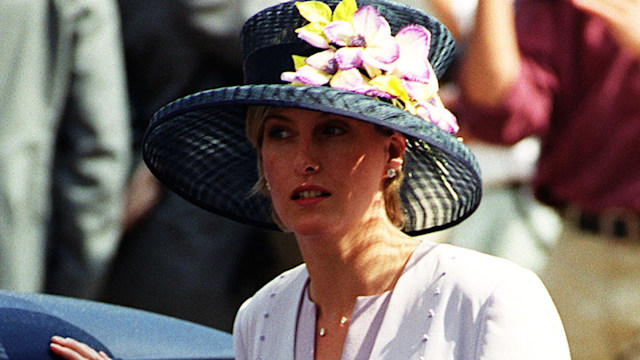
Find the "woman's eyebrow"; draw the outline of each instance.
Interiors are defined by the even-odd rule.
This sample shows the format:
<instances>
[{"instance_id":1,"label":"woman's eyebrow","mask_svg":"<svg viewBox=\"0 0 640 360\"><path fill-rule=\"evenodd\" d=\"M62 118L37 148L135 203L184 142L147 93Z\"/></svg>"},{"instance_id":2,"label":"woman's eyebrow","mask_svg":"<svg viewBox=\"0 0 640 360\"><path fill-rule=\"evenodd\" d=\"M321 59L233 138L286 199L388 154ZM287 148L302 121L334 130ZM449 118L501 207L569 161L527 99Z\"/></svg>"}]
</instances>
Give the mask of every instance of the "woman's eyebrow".
<instances>
[{"instance_id":1,"label":"woman's eyebrow","mask_svg":"<svg viewBox=\"0 0 640 360\"><path fill-rule=\"evenodd\" d=\"M350 120L356 120L354 119L344 115L331 113L327 112L323 112L322 114L321 112L320 118L324 120L334 120L338 121L347 122Z\"/></svg>"},{"instance_id":2,"label":"woman's eyebrow","mask_svg":"<svg viewBox=\"0 0 640 360\"><path fill-rule=\"evenodd\" d=\"M284 115L280 114L271 114L267 116L266 117L264 123L267 123L268 121L275 120L287 122L291 122L292 120L288 117Z\"/></svg>"}]
</instances>

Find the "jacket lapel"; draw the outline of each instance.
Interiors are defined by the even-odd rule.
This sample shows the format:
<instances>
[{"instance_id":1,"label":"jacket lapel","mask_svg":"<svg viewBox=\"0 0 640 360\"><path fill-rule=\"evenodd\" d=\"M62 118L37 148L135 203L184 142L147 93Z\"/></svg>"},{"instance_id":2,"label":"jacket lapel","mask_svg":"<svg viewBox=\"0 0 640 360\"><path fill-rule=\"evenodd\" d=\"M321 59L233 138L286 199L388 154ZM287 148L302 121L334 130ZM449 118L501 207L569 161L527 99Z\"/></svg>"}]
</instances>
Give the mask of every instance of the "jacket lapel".
<instances>
[{"instance_id":1,"label":"jacket lapel","mask_svg":"<svg viewBox=\"0 0 640 360\"><path fill-rule=\"evenodd\" d=\"M426 337L431 324L430 318L432 314L429 309L436 308L439 300L441 272L437 259L430 261L425 259L438 245L425 241L418 247L410 260L392 293L388 306L371 354L371 359L420 359L427 341Z\"/></svg>"},{"instance_id":2,"label":"jacket lapel","mask_svg":"<svg viewBox=\"0 0 640 360\"><path fill-rule=\"evenodd\" d=\"M308 278L308 274L304 265L301 265L298 271L289 272L282 275L272 293L267 295L271 298L263 317L263 332L265 335L260 358L264 360L294 360L296 329L297 318L303 291ZM293 301L284 301L281 299L298 299ZM268 321L273 317L276 321Z\"/></svg>"}]
</instances>

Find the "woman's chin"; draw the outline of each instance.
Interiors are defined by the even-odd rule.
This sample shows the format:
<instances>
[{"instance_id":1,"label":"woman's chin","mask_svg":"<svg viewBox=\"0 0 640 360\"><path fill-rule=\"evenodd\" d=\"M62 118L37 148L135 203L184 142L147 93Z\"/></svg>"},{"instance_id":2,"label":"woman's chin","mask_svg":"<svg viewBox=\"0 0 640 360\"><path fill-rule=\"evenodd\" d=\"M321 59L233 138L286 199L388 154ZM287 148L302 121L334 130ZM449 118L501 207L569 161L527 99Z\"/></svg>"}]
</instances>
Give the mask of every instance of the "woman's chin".
<instances>
[{"instance_id":1,"label":"woman's chin","mask_svg":"<svg viewBox=\"0 0 640 360\"><path fill-rule=\"evenodd\" d=\"M328 232L326 227L323 228L318 226L318 224L314 224L313 226L302 226L296 227L293 231L293 233L297 236L319 236L327 234Z\"/></svg>"},{"instance_id":2,"label":"woman's chin","mask_svg":"<svg viewBox=\"0 0 640 360\"><path fill-rule=\"evenodd\" d=\"M331 221L327 219L321 219L314 217L315 218L303 219L299 219L292 224L286 227L292 230L293 233L298 236L319 236L323 235L328 234L335 231L336 226L335 222Z\"/></svg>"}]
</instances>

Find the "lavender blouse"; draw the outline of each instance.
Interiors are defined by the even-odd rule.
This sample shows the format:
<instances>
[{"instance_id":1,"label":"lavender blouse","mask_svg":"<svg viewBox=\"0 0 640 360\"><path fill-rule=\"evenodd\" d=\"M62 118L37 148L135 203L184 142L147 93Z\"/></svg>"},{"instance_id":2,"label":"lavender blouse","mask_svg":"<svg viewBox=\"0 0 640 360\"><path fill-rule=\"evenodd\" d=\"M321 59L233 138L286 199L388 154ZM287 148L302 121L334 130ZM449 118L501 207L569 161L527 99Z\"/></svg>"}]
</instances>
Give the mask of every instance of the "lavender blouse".
<instances>
[{"instance_id":1,"label":"lavender blouse","mask_svg":"<svg viewBox=\"0 0 640 360\"><path fill-rule=\"evenodd\" d=\"M343 349L342 360L369 360L371 352L389 302L391 290L378 295L358 297L353 311ZM308 281L300 305L296 328L295 360L313 360L316 328L317 308L309 296Z\"/></svg>"}]
</instances>

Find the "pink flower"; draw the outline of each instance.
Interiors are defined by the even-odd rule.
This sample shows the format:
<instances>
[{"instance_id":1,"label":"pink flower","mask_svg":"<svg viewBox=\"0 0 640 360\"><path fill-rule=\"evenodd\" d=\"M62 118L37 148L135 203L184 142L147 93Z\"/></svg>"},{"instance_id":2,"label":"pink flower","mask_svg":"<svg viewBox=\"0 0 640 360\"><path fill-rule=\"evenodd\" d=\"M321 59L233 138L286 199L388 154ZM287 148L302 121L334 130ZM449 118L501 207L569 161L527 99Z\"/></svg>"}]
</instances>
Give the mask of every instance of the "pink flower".
<instances>
[{"instance_id":1,"label":"pink flower","mask_svg":"<svg viewBox=\"0 0 640 360\"><path fill-rule=\"evenodd\" d=\"M294 56L296 72L282 72L281 79L286 82L316 86L328 85L334 88L355 92L369 96L390 99L393 104L412 114L416 115L450 133L459 131L455 116L445 108L438 94L439 89L438 80L428 58L430 49L431 33L424 27L416 24L406 26L392 37L390 25L373 6L364 6L358 10L355 0L342 0L333 11L323 2L315 1L300 2L296 4L300 13L310 23L297 30L298 37L316 48L326 49L306 58Z\"/></svg>"},{"instance_id":2,"label":"pink flower","mask_svg":"<svg viewBox=\"0 0 640 360\"><path fill-rule=\"evenodd\" d=\"M396 35L395 38L399 46L399 57L394 63L390 73L391 73L403 79L425 83L437 80L428 59L430 47L431 33L425 28L418 25L408 25L400 30Z\"/></svg>"},{"instance_id":3,"label":"pink flower","mask_svg":"<svg viewBox=\"0 0 640 360\"><path fill-rule=\"evenodd\" d=\"M417 110L417 115L425 120L435 124L441 129L449 133L454 134L458 132L459 128L456 117L443 105L438 95L436 95L430 99L425 103L421 103Z\"/></svg>"},{"instance_id":4,"label":"pink flower","mask_svg":"<svg viewBox=\"0 0 640 360\"><path fill-rule=\"evenodd\" d=\"M303 84L315 86L321 86L327 84L331 78L331 75L325 73L320 70L314 68L311 66L307 65L300 68L294 72L283 72L281 75L281 80L287 82Z\"/></svg>"},{"instance_id":5,"label":"pink flower","mask_svg":"<svg viewBox=\"0 0 640 360\"><path fill-rule=\"evenodd\" d=\"M352 23L345 21L334 21L328 24L323 30L329 42L340 47L336 53L336 61L341 70L360 67L364 64L379 69L385 69L399 57L399 48L397 42L391 34L391 29L386 19L380 15L373 6L364 6L356 11L353 17Z\"/></svg>"},{"instance_id":6,"label":"pink flower","mask_svg":"<svg viewBox=\"0 0 640 360\"><path fill-rule=\"evenodd\" d=\"M337 67L333 59L334 57L335 51L331 49L319 52L308 57L304 61L305 65L298 67L295 72L285 72L281 74L281 80L286 82L306 84L306 85L321 86L327 84L331 78L333 74L337 71Z\"/></svg>"}]
</instances>

